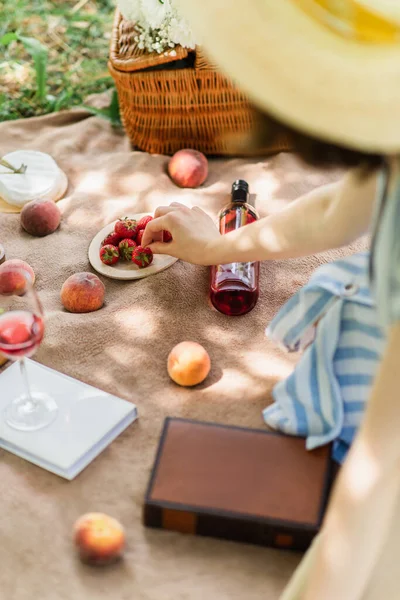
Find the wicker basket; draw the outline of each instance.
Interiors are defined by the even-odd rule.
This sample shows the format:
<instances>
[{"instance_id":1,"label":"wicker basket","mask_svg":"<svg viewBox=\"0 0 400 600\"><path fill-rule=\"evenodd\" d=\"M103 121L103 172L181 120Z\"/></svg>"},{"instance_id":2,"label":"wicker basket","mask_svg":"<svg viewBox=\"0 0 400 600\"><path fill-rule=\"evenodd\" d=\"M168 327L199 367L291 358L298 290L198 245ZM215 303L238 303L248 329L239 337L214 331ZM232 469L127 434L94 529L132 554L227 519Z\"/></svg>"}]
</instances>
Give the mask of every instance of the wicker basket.
<instances>
[{"instance_id":1,"label":"wicker basket","mask_svg":"<svg viewBox=\"0 0 400 600\"><path fill-rule=\"evenodd\" d=\"M178 46L171 52L161 55L149 53L138 49L134 40L137 34L134 24L125 21L117 10L114 21L110 54L109 69L114 79L118 93L122 119L126 132L135 148L152 153L172 154L182 148L193 148L210 155L231 155L227 134L247 134L252 127L254 112L246 96L240 91L208 61L199 46L194 53ZM275 152L289 149L287 141L283 140L267 151Z\"/></svg>"}]
</instances>

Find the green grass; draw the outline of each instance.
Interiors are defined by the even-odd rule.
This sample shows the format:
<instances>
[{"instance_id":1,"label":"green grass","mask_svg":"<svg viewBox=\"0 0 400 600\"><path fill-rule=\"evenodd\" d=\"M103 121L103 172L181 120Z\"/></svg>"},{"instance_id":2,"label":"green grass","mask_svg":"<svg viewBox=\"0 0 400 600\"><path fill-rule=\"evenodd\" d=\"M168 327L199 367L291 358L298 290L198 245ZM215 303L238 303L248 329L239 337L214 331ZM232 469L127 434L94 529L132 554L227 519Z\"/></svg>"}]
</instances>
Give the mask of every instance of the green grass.
<instances>
[{"instance_id":1,"label":"green grass","mask_svg":"<svg viewBox=\"0 0 400 600\"><path fill-rule=\"evenodd\" d=\"M107 64L111 30L115 0L0 0L0 38L10 43L0 46L0 121L36 116L82 104L88 95L101 92L113 87L113 82L107 70ZM23 38L33 38L47 49L47 64L44 49L44 55L33 57L40 46L17 40L9 41L12 37L9 33L16 33ZM46 88L43 94L43 70L46 66L47 76Z\"/></svg>"}]
</instances>

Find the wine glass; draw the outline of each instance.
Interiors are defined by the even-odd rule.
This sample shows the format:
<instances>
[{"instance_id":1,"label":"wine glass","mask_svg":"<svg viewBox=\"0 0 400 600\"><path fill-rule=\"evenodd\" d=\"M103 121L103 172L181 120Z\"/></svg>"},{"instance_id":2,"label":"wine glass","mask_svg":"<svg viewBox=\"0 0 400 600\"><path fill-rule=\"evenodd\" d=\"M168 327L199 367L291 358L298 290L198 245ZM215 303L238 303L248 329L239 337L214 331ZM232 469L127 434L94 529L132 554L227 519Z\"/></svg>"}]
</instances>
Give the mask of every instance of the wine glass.
<instances>
[{"instance_id":1,"label":"wine glass","mask_svg":"<svg viewBox=\"0 0 400 600\"><path fill-rule=\"evenodd\" d=\"M25 391L22 395L16 397L6 408L4 412L4 419L9 426L20 431L32 431L40 429L48 425L55 419L58 409L56 402L46 394L30 390L25 360L33 355L41 343L44 333L44 319L42 307L33 286L32 276L26 270L12 265L8 267L7 262L1 266L0 273L0 353L12 361L19 361L21 375Z\"/></svg>"}]
</instances>

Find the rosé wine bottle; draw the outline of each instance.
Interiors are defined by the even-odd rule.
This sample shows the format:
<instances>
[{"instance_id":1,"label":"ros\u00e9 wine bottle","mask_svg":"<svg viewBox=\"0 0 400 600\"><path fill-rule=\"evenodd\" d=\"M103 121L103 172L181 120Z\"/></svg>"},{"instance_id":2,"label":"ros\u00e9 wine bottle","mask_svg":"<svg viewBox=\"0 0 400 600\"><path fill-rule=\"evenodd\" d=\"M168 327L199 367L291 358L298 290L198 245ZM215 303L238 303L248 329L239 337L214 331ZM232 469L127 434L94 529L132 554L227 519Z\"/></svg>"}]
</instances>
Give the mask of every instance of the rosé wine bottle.
<instances>
[{"instance_id":1,"label":"ros\u00e9 wine bottle","mask_svg":"<svg viewBox=\"0 0 400 600\"><path fill-rule=\"evenodd\" d=\"M247 262L245 263L233 263L211 267L210 299L214 307L220 312L230 316L244 315L253 309L257 302L259 294L259 276L260 262ZM219 228L222 235L258 220L259 216L254 208L248 203L249 187L246 181L238 180L232 184L232 199L230 204L219 213Z\"/></svg>"}]
</instances>

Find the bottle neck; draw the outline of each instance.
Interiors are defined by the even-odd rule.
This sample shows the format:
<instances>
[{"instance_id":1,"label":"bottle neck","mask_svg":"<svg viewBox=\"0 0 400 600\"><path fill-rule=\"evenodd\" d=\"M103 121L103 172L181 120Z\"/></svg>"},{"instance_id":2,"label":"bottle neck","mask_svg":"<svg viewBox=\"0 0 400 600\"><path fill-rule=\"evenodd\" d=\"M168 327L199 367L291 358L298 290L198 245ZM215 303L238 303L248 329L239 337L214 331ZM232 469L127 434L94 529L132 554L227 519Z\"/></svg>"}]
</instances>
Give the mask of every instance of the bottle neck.
<instances>
[{"instance_id":1,"label":"bottle neck","mask_svg":"<svg viewBox=\"0 0 400 600\"><path fill-rule=\"evenodd\" d=\"M237 189L232 192L231 199L232 203L244 203L242 204L248 203L249 195L245 190L241 189Z\"/></svg>"}]
</instances>

